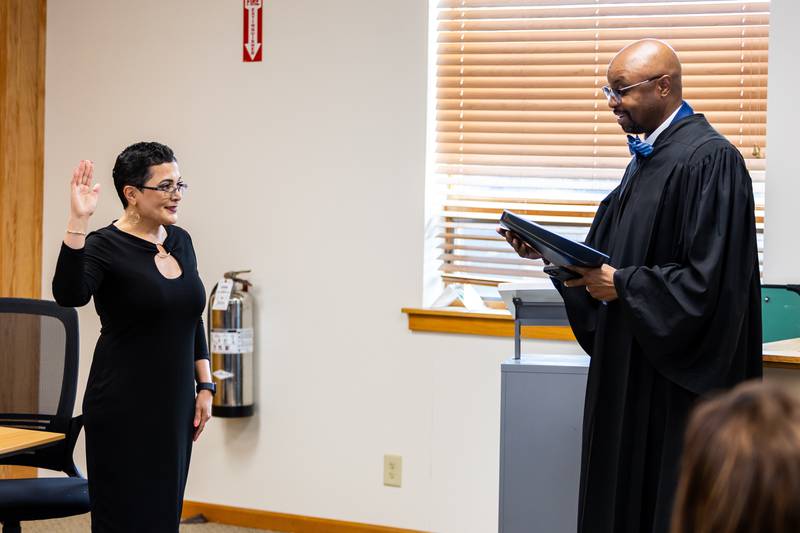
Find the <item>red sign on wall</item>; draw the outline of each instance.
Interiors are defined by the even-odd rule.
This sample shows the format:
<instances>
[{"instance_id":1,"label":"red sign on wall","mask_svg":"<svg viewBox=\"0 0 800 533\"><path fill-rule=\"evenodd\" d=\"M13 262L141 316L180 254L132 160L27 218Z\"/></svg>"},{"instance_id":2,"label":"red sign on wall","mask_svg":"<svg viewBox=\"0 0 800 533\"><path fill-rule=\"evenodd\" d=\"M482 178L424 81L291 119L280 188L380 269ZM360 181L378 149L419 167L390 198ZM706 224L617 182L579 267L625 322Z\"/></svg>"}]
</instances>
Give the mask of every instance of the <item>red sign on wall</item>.
<instances>
[{"instance_id":1,"label":"red sign on wall","mask_svg":"<svg viewBox=\"0 0 800 533\"><path fill-rule=\"evenodd\" d=\"M262 0L243 0L243 18L244 22L243 45L243 62L262 62L262 43L263 45L262 23L263 19L262 14Z\"/></svg>"}]
</instances>

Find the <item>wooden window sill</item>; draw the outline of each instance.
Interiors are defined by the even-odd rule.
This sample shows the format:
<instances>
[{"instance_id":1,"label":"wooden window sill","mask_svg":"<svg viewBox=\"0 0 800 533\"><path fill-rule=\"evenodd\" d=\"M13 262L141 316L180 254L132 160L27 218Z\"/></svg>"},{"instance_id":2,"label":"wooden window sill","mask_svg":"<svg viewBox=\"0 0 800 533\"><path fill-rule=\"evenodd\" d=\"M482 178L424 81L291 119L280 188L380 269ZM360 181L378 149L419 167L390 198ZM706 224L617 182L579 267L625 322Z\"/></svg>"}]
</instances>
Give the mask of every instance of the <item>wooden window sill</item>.
<instances>
[{"instance_id":1,"label":"wooden window sill","mask_svg":"<svg viewBox=\"0 0 800 533\"><path fill-rule=\"evenodd\" d=\"M439 309L409 308L402 308L402 312L408 315L409 329L413 331L465 334L491 336L514 337L514 322L509 312L504 309L488 309L483 312L468 311L461 307L448 307ZM524 326L522 330L522 337L526 339L576 341L569 326ZM763 356L764 367L800 369L800 357L770 354L765 352Z\"/></svg>"},{"instance_id":2,"label":"wooden window sill","mask_svg":"<svg viewBox=\"0 0 800 533\"><path fill-rule=\"evenodd\" d=\"M437 332L508 337L514 337L514 322L509 312L504 309L489 309L484 312L467 311L462 307L449 307L439 309L403 308L402 312L408 315L409 330L416 331ZM528 339L575 341L575 337L568 326L523 326L522 331L522 337Z\"/></svg>"}]
</instances>

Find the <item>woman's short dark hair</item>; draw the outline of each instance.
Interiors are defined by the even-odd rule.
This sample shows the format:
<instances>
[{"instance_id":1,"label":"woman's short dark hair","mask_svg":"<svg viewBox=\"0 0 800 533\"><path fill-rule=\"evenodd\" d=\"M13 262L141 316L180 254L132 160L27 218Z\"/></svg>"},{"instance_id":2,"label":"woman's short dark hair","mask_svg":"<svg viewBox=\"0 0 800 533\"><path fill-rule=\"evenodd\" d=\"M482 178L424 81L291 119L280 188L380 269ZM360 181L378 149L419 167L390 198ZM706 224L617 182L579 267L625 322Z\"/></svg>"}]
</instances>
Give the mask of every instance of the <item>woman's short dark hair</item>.
<instances>
[{"instance_id":1,"label":"woman's short dark hair","mask_svg":"<svg viewBox=\"0 0 800 533\"><path fill-rule=\"evenodd\" d=\"M142 187L151 178L150 167L156 165L177 161L172 150L166 145L156 142L139 142L129 146L122 151L117 158L112 173L115 189L125 209L128 205L123 193L124 186Z\"/></svg>"},{"instance_id":2,"label":"woman's short dark hair","mask_svg":"<svg viewBox=\"0 0 800 533\"><path fill-rule=\"evenodd\" d=\"M672 533L795 533L800 531L800 400L791 393L775 385L759 382L746 382L725 393L703 403L693 412L687 428L681 473L672 520Z\"/></svg>"}]
</instances>

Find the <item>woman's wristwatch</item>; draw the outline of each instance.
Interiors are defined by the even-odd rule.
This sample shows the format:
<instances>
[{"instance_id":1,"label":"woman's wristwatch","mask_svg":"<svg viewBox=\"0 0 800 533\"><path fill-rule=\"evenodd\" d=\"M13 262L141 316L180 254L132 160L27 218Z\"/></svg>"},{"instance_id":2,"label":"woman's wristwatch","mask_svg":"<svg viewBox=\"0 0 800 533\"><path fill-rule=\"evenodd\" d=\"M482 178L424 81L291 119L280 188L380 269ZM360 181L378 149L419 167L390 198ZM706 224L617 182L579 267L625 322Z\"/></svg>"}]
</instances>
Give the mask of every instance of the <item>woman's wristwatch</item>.
<instances>
[{"instance_id":1,"label":"woman's wristwatch","mask_svg":"<svg viewBox=\"0 0 800 533\"><path fill-rule=\"evenodd\" d=\"M196 392L198 393L202 390L206 390L210 391L213 396L216 392L216 384L212 382L198 382L196 386Z\"/></svg>"}]
</instances>

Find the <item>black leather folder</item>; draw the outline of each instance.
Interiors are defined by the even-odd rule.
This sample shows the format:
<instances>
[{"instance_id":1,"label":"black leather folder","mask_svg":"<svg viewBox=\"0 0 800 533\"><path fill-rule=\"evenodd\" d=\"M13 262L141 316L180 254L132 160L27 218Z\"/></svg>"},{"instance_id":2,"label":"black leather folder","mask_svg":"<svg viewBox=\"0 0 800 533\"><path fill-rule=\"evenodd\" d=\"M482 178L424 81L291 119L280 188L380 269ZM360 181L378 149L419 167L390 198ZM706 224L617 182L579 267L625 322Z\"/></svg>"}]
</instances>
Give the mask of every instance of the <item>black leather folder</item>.
<instances>
[{"instance_id":1,"label":"black leather folder","mask_svg":"<svg viewBox=\"0 0 800 533\"><path fill-rule=\"evenodd\" d=\"M516 234L529 245L541 253L544 259L551 264L545 267L544 271L551 276L562 280L582 277L575 272L569 269L570 265L588 268L596 268L608 261L609 256L582 243L569 239L551 231L536 223L523 218L507 210L501 215L500 225Z\"/></svg>"}]
</instances>

